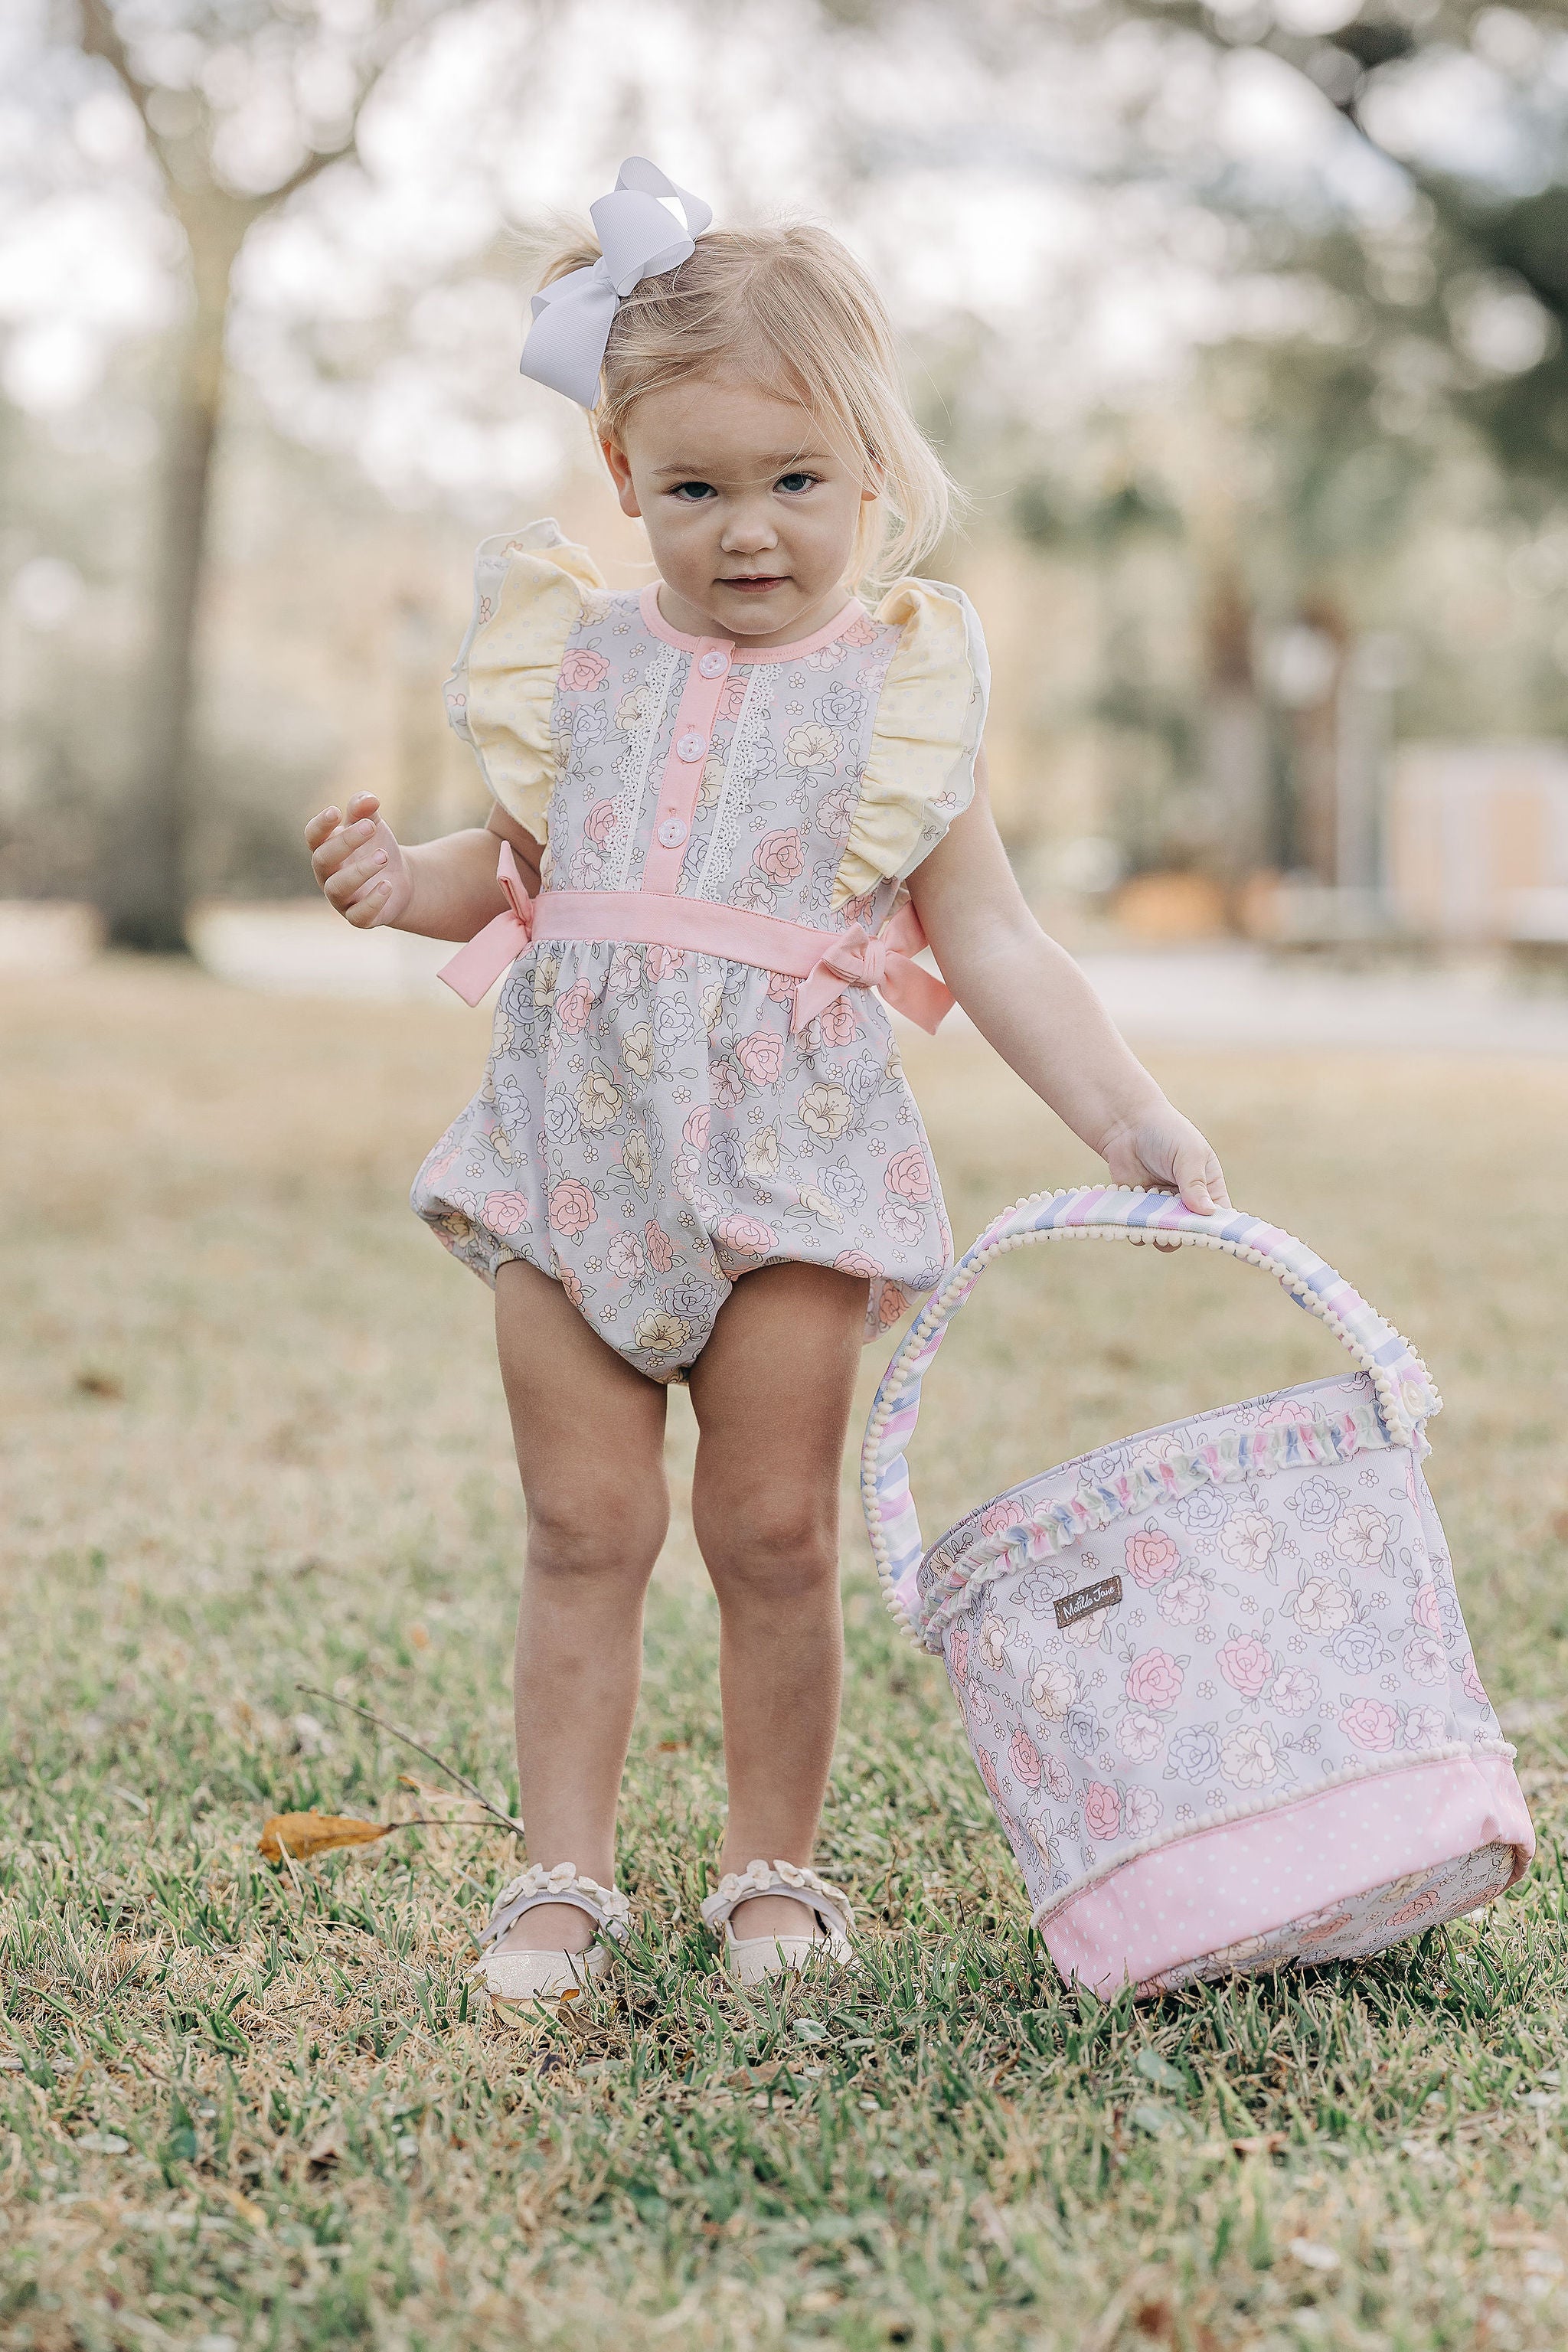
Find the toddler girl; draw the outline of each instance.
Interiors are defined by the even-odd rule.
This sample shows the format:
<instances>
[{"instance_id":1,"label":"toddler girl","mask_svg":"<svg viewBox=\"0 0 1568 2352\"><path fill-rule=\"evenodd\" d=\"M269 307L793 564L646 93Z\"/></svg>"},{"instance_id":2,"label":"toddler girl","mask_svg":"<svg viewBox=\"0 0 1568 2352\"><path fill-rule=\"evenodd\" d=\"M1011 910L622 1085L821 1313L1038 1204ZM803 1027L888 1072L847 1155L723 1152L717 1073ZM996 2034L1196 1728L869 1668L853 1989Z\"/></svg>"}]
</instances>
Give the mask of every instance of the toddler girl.
<instances>
[{"instance_id":1,"label":"toddler girl","mask_svg":"<svg viewBox=\"0 0 1568 2352\"><path fill-rule=\"evenodd\" d=\"M585 406L624 512L645 522L657 577L638 593L607 593L589 556L546 521L481 546L474 616L447 690L452 724L473 748L494 802L488 826L405 850L365 794L308 827L316 877L347 920L468 943L447 974L472 1003L504 971L485 1083L425 1161L413 1204L451 1252L494 1286L499 1349L530 1522L514 1668L520 1782L531 1866L501 1893L483 1940L489 1989L512 2000L552 1992L601 1968L627 1908L613 1880L616 1803L638 1686L643 1597L668 1519L662 1452L667 1384L686 1381L699 1425L692 1522L721 1608L720 1670L730 1809L719 1885L703 1908L742 1983L847 1949L848 1905L808 1867L838 1721L841 1657L837 1517L840 1461L861 1342L886 1331L940 1281L951 1255L941 1190L882 1000L932 1028L953 997L1015 1070L1129 1183L1173 1186L1199 1213L1227 1202L1216 1158L1125 1047L1072 961L1038 929L1016 885L987 806L982 742L989 674L978 620L959 590L909 572L945 527L948 485L900 391L885 310L847 249L816 227L708 233L709 209L637 158L593 210L597 236L556 258L535 301L523 370ZM928 939L947 985L910 960ZM873 608L858 591L899 572Z\"/></svg>"}]
</instances>

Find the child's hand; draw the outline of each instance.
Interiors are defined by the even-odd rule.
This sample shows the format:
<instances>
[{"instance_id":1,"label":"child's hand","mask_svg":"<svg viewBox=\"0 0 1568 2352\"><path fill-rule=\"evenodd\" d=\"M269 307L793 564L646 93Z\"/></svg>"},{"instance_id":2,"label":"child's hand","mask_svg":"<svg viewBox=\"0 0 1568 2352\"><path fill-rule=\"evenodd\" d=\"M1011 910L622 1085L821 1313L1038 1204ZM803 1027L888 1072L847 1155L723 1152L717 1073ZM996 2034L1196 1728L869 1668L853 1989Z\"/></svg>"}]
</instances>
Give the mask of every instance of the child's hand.
<instances>
[{"instance_id":1,"label":"child's hand","mask_svg":"<svg viewBox=\"0 0 1568 2352\"><path fill-rule=\"evenodd\" d=\"M342 816L334 806L321 811L305 828L313 873L329 902L354 927L365 929L397 923L406 911L413 897L413 880L403 851L386 823L380 818L378 798L363 793L352 799Z\"/></svg>"},{"instance_id":2,"label":"child's hand","mask_svg":"<svg viewBox=\"0 0 1568 2352\"><path fill-rule=\"evenodd\" d=\"M1102 1147L1102 1155L1114 1182L1178 1191L1185 1208L1203 1216L1231 1206L1219 1160L1198 1129L1163 1102L1145 1118L1115 1130Z\"/></svg>"}]
</instances>

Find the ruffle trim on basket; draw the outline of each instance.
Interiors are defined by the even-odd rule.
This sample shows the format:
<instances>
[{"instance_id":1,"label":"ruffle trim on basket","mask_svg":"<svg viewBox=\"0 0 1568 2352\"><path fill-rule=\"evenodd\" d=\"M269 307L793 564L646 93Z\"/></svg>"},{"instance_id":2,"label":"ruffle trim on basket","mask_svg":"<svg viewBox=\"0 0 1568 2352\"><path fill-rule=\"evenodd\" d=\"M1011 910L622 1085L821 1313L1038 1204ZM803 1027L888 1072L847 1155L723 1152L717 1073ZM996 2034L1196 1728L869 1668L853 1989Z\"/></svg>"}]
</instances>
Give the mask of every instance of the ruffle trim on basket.
<instances>
[{"instance_id":1,"label":"ruffle trim on basket","mask_svg":"<svg viewBox=\"0 0 1568 2352\"><path fill-rule=\"evenodd\" d=\"M1116 1477L1092 1481L1080 1477L1070 1492L1020 1503L1020 1517L986 1535L982 1521L1013 1495L994 1498L938 1541L921 1566L921 1588L941 1574L935 1594L923 1591L915 1629L922 1647L939 1653L942 1631L966 1606L971 1588L1005 1553L1019 1570L1056 1555L1089 1534L1100 1532L1119 1519L1186 1496L1205 1486L1229 1485L1297 1467L1322 1466L1394 1446L1371 1396L1332 1416L1315 1415L1250 1429L1231 1430L1191 1452L1161 1457L1149 1453ZM1418 1458L1430 1449L1418 1428L1410 1443Z\"/></svg>"},{"instance_id":2,"label":"ruffle trim on basket","mask_svg":"<svg viewBox=\"0 0 1568 2352\"><path fill-rule=\"evenodd\" d=\"M1155 1851L1227 1826L1297 1804L1337 1786L1378 1775L1479 1756L1499 1757L1511 1762L1518 1750L1506 1740L1483 1738L1469 1741L1452 1741L1411 1753L1374 1755L1352 1759L1322 1773L1316 1786L1289 1788L1263 1797L1238 1801L1188 1824L1175 1824L1152 1832L1101 1861L1035 1913L1035 1925L1041 1927L1124 1867Z\"/></svg>"}]
</instances>

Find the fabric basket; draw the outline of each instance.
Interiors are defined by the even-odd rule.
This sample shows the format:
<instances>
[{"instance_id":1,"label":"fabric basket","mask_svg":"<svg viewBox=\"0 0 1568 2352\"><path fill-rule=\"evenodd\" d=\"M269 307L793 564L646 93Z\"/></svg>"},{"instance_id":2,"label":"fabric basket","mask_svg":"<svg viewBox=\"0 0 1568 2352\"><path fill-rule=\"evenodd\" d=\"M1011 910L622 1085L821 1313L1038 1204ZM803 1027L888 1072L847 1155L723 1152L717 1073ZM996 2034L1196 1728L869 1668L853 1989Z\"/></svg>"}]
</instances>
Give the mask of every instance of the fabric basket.
<instances>
[{"instance_id":1,"label":"fabric basket","mask_svg":"<svg viewBox=\"0 0 1568 2352\"><path fill-rule=\"evenodd\" d=\"M1420 1467L1438 1397L1419 1358L1339 1276L1295 1238L1231 1210L1201 1218L1167 1193L1090 1186L1035 1196L1004 1212L970 1248L917 1318L879 1389L862 1454L862 1496L879 1577L893 1613L926 1651L943 1656L977 1765L1022 1870L1037 1923L1059 1972L1109 1997L1127 1983L1152 1994L1198 1978L1366 1955L1487 1903L1523 1874L1534 1848L1531 1818L1470 1652L1441 1527ZM904 1459L926 1375L951 1320L993 1257L1036 1242L1076 1238L1216 1249L1269 1272L1342 1342L1352 1367L1336 1375L1142 1432L1033 1476L981 1506L924 1549Z\"/></svg>"}]
</instances>

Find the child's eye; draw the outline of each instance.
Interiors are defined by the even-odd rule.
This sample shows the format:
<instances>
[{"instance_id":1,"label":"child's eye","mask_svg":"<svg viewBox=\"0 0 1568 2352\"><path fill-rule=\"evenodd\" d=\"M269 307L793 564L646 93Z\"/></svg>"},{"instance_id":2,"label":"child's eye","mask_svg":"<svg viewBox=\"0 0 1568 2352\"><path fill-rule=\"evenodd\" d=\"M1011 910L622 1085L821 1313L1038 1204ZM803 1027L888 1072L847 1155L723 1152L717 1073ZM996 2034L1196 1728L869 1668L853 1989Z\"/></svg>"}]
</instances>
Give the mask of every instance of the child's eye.
<instances>
[{"instance_id":1,"label":"child's eye","mask_svg":"<svg viewBox=\"0 0 1568 2352\"><path fill-rule=\"evenodd\" d=\"M793 471L779 478L774 486L775 489L789 494L798 494L816 485L820 478L807 471Z\"/></svg>"},{"instance_id":2,"label":"child's eye","mask_svg":"<svg viewBox=\"0 0 1568 2352\"><path fill-rule=\"evenodd\" d=\"M676 485L671 491L671 496L687 502L695 502L710 499L718 494L712 486L704 482L693 480Z\"/></svg>"}]
</instances>

